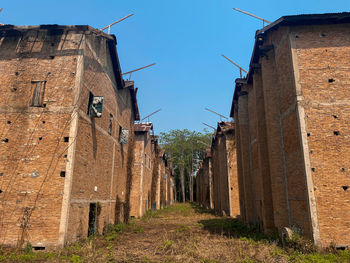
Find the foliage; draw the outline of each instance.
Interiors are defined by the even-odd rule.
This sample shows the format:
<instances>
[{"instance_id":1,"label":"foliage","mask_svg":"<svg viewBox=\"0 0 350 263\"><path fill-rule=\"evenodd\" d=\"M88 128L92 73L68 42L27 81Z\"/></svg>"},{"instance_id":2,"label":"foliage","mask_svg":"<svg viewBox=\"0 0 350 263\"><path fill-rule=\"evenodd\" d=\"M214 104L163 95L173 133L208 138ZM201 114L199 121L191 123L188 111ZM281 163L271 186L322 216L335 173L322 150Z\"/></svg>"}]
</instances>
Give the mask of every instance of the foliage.
<instances>
[{"instance_id":1,"label":"foliage","mask_svg":"<svg viewBox=\"0 0 350 263\"><path fill-rule=\"evenodd\" d=\"M206 129L202 132L190 131L186 129L182 130L176 129L178 130L172 130L166 133L161 133L159 139L160 143L166 154L172 163L175 171L175 175L178 180L181 176L181 171L189 176L193 175L191 173L198 169L199 161L203 159L205 154L205 150L210 147L211 139L211 135ZM184 182L184 189L189 188L188 183ZM176 187L177 191L181 191L180 187Z\"/></svg>"}]
</instances>

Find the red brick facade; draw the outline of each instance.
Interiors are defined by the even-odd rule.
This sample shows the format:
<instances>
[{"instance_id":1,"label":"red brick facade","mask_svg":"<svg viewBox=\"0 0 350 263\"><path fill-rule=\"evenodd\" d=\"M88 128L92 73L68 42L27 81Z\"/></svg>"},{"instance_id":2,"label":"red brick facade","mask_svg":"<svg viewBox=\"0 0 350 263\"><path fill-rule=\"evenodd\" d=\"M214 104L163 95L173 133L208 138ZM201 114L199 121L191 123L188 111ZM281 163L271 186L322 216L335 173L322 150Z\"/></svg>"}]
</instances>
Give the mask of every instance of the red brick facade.
<instances>
[{"instance_id":1,"label":"red brick facade","mask_svg":"<svg viewBox=\"0 0 350 263\"><path fill-rule=\"evenodd\" d=\"M29 242L35 247L56 247L88 236L88 232L101 232L104 227L121 219L125 202L128 152L128 143L120 143L120 133L122 129L132 131L134 120L138 118L138 113L135 93L133 83L125 83L122 79L117 55L115 47L116 41L114 37L87 26L52 26L22 27L2 26L0 30L0 89L2 95L0 101L1 152L0 173L1 192L0 197L0 243L6 245L21 245ZM88 103L92 95L104 97L102 118L91 117L88 113ZM129 142L133 137L130 132Z\"/></svg>"},{"instance_id":2,"label":"red brick facade","mask_svg":"<svg viewBox=\"0 0 350 263\"><path fill-rule=\"evenodd\" d=\"M326 246L333 244L337 246L350 246L350 192L348 188L350 184L348 173L350 144L347 133L350 129L347 115L350 111L348 100L348 89L350 62L350 14L341 14L307 15L283 17L256 33L256 39L249 72L246 79L236 79L236 87L231 115L235 119L237 130L236 134L238 166L242 217L246 223L258 224L268 233L277 228L280 232L284 227L297 228L308 238L312 239L317 245Z\"/></svg>"}]
</instances>

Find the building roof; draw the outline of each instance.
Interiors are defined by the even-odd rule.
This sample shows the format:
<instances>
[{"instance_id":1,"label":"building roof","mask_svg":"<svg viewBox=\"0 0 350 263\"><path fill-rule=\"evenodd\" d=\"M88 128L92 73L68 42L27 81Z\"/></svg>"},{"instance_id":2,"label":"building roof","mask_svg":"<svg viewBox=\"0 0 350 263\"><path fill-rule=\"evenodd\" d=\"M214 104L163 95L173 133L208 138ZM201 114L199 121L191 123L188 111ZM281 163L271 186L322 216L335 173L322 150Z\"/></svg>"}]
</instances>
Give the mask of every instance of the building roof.
<instances>
[{"instance_id":1,"label":"building roof","mask_svg":"<svg viewBox=\"0 0 350 263\"><path fill-rule=\"evenodd\" d=\"M269 32L273 30L277 30L280 26L301 26L320 25L339 24L350 23L350 12L343 12L341 13L335 13L313 14L303 14L299 15L283 16L278 19L260 30L257 30L255 36L255 41L248 72L247 76L244 78L237 78L235 82L235 89L230 113L230 117L233 117L234 113L234 106L235 102L240 94L240 87L245 84L251 83L254 70L254 66L258 62L261 51L259 48L263 42L263 36Z\"/></svg>"},{"instance_id":2,"label":"building roof","mask_svg":"<svg viewBox=\"0 0 350 263\"><path fill-rule=\"evenodd\" d=\"M150 122L147 122L143 123L135 123L134 126L134 131L137 132L150 132L148 131L153 130L153 124Z\"/></svg>"}]
</instances>

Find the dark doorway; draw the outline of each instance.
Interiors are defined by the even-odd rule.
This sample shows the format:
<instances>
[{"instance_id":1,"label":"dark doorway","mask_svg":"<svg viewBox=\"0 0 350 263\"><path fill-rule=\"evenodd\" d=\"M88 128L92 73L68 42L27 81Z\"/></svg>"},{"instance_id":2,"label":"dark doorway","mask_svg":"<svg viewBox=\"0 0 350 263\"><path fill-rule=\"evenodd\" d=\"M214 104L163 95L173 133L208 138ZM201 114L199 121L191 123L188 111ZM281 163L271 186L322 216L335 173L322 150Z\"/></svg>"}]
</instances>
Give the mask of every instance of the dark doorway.
<instances>
[{"instance_id":1,"label":"dark doorway","mask_svg":"<svg viewBox=\"0 0 350 263\"><path fill-rule=\"evenodd\" d=\"M90 203L89 217L89 221L88 236L94 235L96 231L96 221L97 207L96 203Z\"/></svg>"}]
</instances>

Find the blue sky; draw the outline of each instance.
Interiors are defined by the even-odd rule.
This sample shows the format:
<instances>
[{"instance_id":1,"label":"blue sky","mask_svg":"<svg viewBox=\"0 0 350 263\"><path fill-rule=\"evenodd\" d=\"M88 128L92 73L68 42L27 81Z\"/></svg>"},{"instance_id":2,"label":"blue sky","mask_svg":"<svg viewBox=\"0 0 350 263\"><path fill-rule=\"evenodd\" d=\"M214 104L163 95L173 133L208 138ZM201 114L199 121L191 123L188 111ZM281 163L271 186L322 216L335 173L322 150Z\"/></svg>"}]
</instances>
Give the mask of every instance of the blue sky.
<instances>
[{"instance_id":1,"label":"blue sky","mask_svg":"<svg viewBox=\"0 0 350 263\"><path fill-rule=\"evenodd\" d=\"M350 11L350 0L344 0L301 0L289 1L273 0L269 1L217 0L139 0L91 1L73 0L69 1L11 0L0 3L4 9L0 14L0 22L8 24L21 25L55 24L68 25L88 25L100 28L131 13L136 15L111 28L111 33L115 34L118 40L117 47L122 68L124 72L155 62L156 66L134 74L132 78L139 89L138 100L141 117L161 108L163 110L149 119L154 122L156 133L173 129L203 130L202 121L214 126L221 119L203 108L208 107L228 117L231 105L235 78L239 77L239 71L220 55L225 54L247 70L253 46L255 30L262 28L262 23L258 20L232 10L233 7L248 11L271 21L275 20L284 15L337 12Z\"/></svg>"}]
</instances>

